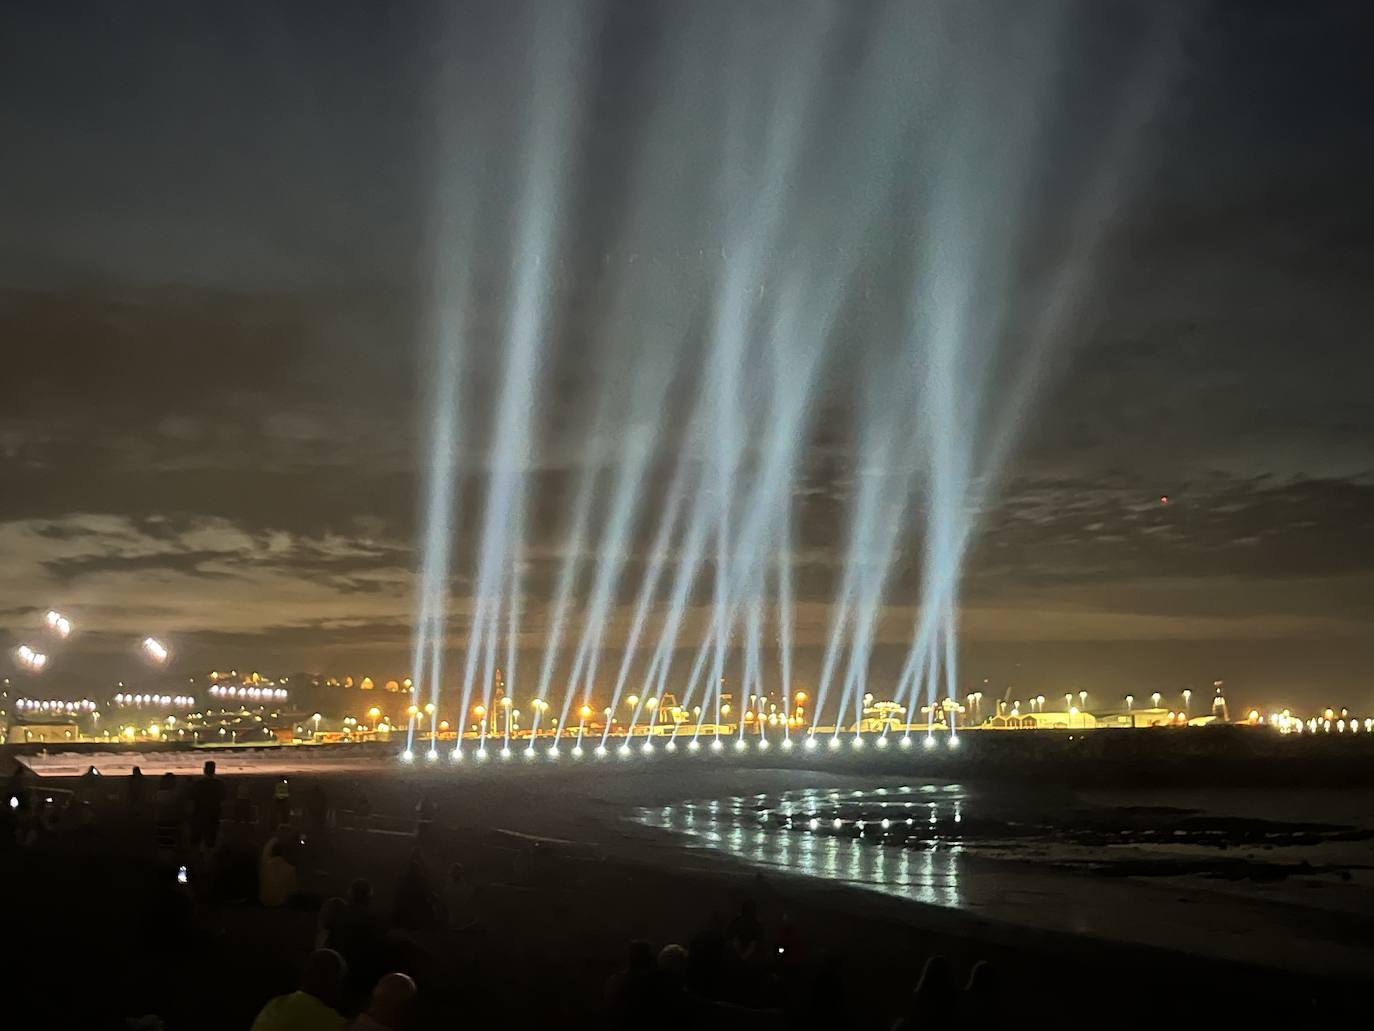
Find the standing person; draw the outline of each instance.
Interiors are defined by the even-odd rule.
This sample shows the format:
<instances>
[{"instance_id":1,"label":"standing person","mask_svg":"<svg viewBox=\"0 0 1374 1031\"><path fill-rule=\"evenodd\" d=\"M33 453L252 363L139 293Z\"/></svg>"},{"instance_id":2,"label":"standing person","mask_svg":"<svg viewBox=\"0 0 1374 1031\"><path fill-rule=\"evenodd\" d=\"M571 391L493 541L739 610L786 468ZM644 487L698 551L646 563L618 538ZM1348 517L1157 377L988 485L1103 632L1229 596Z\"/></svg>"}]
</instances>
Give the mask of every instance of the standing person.
<instances>
[{"instance_id":1,"label":"standing person","mask_svg":"<svg viewBox=\"0 0 1374 1031\"><path fill-rule=\"evenodd\" d=\"M279 778L274 786L273 799L277 826L289 824L291 819L291 799L289 783L285 776Z\"/></svg>"},{"instance_id":2,"label":"standing person","mask_svg":"<svg viewBox=\"0 0 1374 1031\"><path fill-rule=\"evenodd\" d=\"M140 766L134 765L125 783L125 797L127 806L134 812L141 810L144 802L146 789L145 779Z\"/></svg>"},{"instance_id":3,"label":"standing person","mask_svg":"<svg viewBox=\"0 0 1374 1031\"><path fill-rule=\"evenodd\" d=\"M159 852L169 854L175 852L180 842L180 829L182 818L182 808L178 795L175 775L168 770L160 779L154 797L154 834L156 847Z\"/></svg>"},{"instance_id":4,"label":"standing person","mask_svg":"<svg viewBox=\"0 0 1374 1031\"><path fill-rule=\"evenodd\" d=\"M222 806L226 793L224 782L216 776L216 763L212 760L204 762L202 776L191 787L191 800L190 844L192 848L200 847L202 842L207 849L213 849L217 842Z\"/></svg>"}]
</instances>

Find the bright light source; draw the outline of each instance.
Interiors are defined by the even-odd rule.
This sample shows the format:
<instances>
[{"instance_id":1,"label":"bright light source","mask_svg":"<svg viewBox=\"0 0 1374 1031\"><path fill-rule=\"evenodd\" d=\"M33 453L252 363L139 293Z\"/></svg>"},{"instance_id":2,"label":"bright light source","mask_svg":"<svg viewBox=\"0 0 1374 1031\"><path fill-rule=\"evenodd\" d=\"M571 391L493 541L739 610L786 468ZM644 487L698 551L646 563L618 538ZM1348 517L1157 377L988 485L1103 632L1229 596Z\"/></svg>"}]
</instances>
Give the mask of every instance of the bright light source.
<instances>
[{"instance_id":1,"label":"bright light source","mask_svg":"<svg viewBox=\"0 0 1374 1031\"><path fill-rule=\"evenodd\" d=\"M723 745L719 737L716 737L712 743L711 747L712 751L720 751L723 749Z\"/></svg>"},{"instance_id":2,"label":"bright light source","mask_svg":"<svg viewBox=\"0 0 1374 1031\"><path fill-rule=\"evenodd\" d=\"M48 659L47 655L37 651L26 644L21 644L15 651L16 659L19 665L33 672L41 672L46 666Z\"/></svg>"},{"instance_id":3,"label":"bright light source","mask_svg":"<svg viewBox=\"0 0 1374 1031\"><path fill-rule=\"evenodd\" d=\"M814 737L808 736L805 742L805 748L808 750L815 750L817 745Z\"/></svg>"},{"instance_id":4,"label":"bright light source","mask_svg":"<svg viewBox=\"0 0 1374 1031\"><path fill-rule=\"evenodd\" d=\"M598 757L604 757L606 754L606 748L604 744L600 744L595 749L595 755Z\"/></svg>"},{"instance_id":5,"label":"bright light source","mask_svg":"<svg viewBox=\"0 0 1374 1031\"><path fill-rule=\"evenodd\" d=\"M455 747L450 754L451 761L455 763L462 761L463 756L460 748Z\"/></svg>"},{"instance_id":6,"label":"bright light source","mask_svg":"<svg viewBox=\"0 0 1374 1031\"><path fill-rule=\"evenodd\" d=\"M747 747L745 740L741 738L736 741L736 751L743 752Z\"/></svg>"},{"instance_id":7,"label":"bright light source","mask_svg":"<svg viewBox=\"0 0 1374 1031\"><path fill-rule=\"evenodd\" d=\"M644 755L650 755L654 752L654 748L652 742L646 740L641 750Z\"/></svg>"},{"instance_id":8,"label":"bright light source","mask_svg":"<svg viewBox=\"0 0 1374 1031\"><path fill-rule=\"evenodd\" d=\"M433 762L437 760L439 756L438 750L433 749L429 749L426 754L427 761Z\"/></svg>"},{"instance_id":9,"label":"bright light source","mask_svg":"<svg viewBox=\"0 0 1374 1031\"><path fill-rule=\"evenodd\" d=\"M769 747L769 742L765 737L759 740L758 749L760 751L766 751Z\"/></svg>"},{"instance_id":10,"label":"bright light source","mask_svg":"<svg viewBox=\"0 0 1374 1031\"><path fill-rule=\"evenodd\" d=\"M880 736L875 743L875 747L882 749L886 748L888 743L887 738Z\"/></svg>"},{"instance_id":11,"label":"bright light source","mask_svg":"<svg viewBox=\"0 0 1374 1031\"><path fill-rule=\"evenodd\" d=\"M150 636L143 639L141 646L145 654L153 661L159 664L165 663L169 656L169 652L166 646L155 638Z\"/></svg>"},{"instance_id":12,"label":"bright light source","mask_svg":"<svg viewBox=\"0 0 1374 1031\"><path fill-rule=\"evenodd\" d=\"M45 621L48 627L61 638L67 638L72 630L72 625L69 619L60 613L50 609L46 614Z\"/></svg>"},{"instance_id":13,"label":"bright light source","mask_svg":"<svg viewBox=\"0 0 1374 1031\"><path fill-rule=\"evenodd\" d=\"M676 745L674 741L670 739L665 746L665 751L669 753L674 753L676 750Z\"/></svg>"},{"instance_id":14,"label":"bright light source","mask_svg":"<svg viewBox=\"0 0 1374 1031\"><path fill-rule=\"evenodd\" d=\"M932 749L935 745L934 736L928 733L924 741L924 747L927 749Z\"/></svg>"},{"instance_id":15,"label":"bright light source","mask_svg":"<svg viewBox=\"0 0 1374 1031\"><path fill-rule=\"evenodd\" d=\"M841 747L840 742L838 737L832 736L829 742L829 746L830 750L837 750Z\"/></svg>"},{"instance_id":16,"label":"bright light source","mask_svg":"<svg viewBox=\"0 0 1374 1031\"><path fill-rule=\"evenodd\" d=\"M401 757L402 761L408 763L413 762L414 758L414 753L408 749L402 752Z\"/></svg>"},{"instance_id":17,"label":"bright light source","mask_svg":"<svg viewBox=\"0 0 1374 1031\"><path fill-rule=\"evenodd\" d=\"M903 736L900 740L901 747L908 749L911 747L911 738L909 734Z\"/></svg>"},{"instance_id":18,"label":"bright light source","mask_svg":"<svg viewBox=\"0 0 1374 1031\"><path fill-rule=\"evenodd\" d=\"M957 734L951 733L948 740L948 748L952 749L956 749L959 747L960 741Z\"/></svg>"},{"instance_id":19,"label":"bright light source","mask_svg":"<svg viewBox=\"0 0 1374 1031\"><path fill-rule=\"evenodd\" d=\"M511 749L507 746L503 746L500 752L501 758L508 760L511 756Z\"/></svg>"},{"instance_id":20,"label":"bright light source","mask_svg":"<svg viewBox=\"0 0 1374 1031\"><path fill-rule=\"evenodd\" d=\"M689 742L688 747L689 751L693 752L697 752L700 747L699 741L694 738Z\"/></svg>"}]
</instances>

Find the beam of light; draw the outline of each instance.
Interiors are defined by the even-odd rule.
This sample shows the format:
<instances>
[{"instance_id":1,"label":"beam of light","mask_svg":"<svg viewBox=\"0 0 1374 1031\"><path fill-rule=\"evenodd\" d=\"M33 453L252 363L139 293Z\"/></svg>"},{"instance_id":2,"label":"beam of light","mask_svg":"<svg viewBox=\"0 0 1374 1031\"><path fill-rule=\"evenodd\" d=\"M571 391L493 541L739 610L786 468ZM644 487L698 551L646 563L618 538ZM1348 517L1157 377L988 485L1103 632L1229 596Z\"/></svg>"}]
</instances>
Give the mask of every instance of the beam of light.
<instances>
[{"instance_id":1,"label":"beam of light","mask_svg":"<svg viewBox=\"0 0 1374 1031\"><path fill-rule=\"evenodd\" d=\"M793 60L766 101L767 120L761 131L740 121L744 104L736 105L726 139L722 188L737 199L728 226L724 260L712 318L698 420L710 428L705 471L717 494L708 520L716 544L709 639L711 646L710 682L715 721L719 727L724 664L735 609L733 582L743 578L735 559L743 554L751 566L761 559L758 550L731 542L732 508L739 502L733 489L744 451L744 426L740 419L742 364L748 349L750 325L757 316L757 300L774 246L781 239L790 187L796 177L815 85L814 69L801 60ZM793 45L781 48L792 55L822 51L833 11L813 8L811 17L787 28L799 33ZM689 529L691 539L673 591L674 599L686 593L694 579L704 527L694 518ZM680 624L680 614L671 603L654 661L661 684L665 682ZM701 671L695 667L684 694L684 707L690 701ZM749 96L748 82L730 91L732 96ZM799 343L795 353L804 359L815 354ZM753 69L752 56L734 66ZM748 158L757 149L760 161ZM755 498L768 493L755 489Z\"/></svg>"},{"instance_id":2,"label":"beam of light","mask_svg":"<svg viewBox=\"0 0 1374 1031\"><path fill-rule=\"evenodd\" d=\"M792 578L792 516L790 498L783 505L776 564L777 588L777 616L776 623L782 698L784 703L784 714L785 740L790 748L790 726L795 704L792 676L793 602L794 596Z\"/></svg>"},{"instance_id":3,"label":"beam of light","mask_svg":"<svg viewBox=\"0 0 1374 1031\"><path fill-rule=\"evenodd\" d=\"M858 89L848 99L840 123L846 127L841 143L829 149L821 162L834 180L853 185L855 191L827 217L807 221L802 253L823 255L820 265L785 269L769 338L775 345L774 391L777 410L767 423L768 434L761 448L765 470L757 476L751 504L734 552L750 559L735 569L735 584L752 582L758 575L757 556L768 554L767 534L779 532L778 511L785 511L801 444L815 408L810 397L830 340L832 327L861 267L860 243L882 212L881 202L896 188L903 155L901 129L920 107L911 103L908 86L893 69L905 68L910 58L909 34L888 31L888 25L874 28L871 48L862 63ZM842 593L832 636L838 648L848 614L848 599ZM820 690L812 713L819 714L825 690ZM731 610L739 603L736 588L729 602ZM831 652L831 670L838 653Z\"/></svg>"},{"instance_id":4,"label":"beam of light","mask_svg":"<svg viewBox=\"0 0 1374 1031\"><path fill-rule=\"evenodd\" d=\"M482 703L489 714L494 711L494 694L498 637L501 607L501 599L499 595L486 614L486 624L480 643L482 658ZM510 694L506 693L501 700L503 704L508 701L513 704ZM509 726L508 706L505 724Z\"/></svg>"},{"instance_id":5,"label":"beam of light","mask_svg":"<svg viewBox=\"0 0 1374 1031\"><path fill-rule=\"evenodd\" d=\"M920 660L917 650L932 647L934 622L944 623L945 685L957 697L956 597L965 555L980 512L1024 426L1030 407L1053 364L1051 352L1070 336L1069 323L1080 307L1101 257L1101 246L1125 191L1124 182L1142 163L1132 151L1140 139L1140 128L1158 106L1175 66L1168 44L1177 27L1170 12L1149 17L1138 62L1123 91L1125 102L1065 223L1069 255L1053 267L1046 284L1035 292L1043 301L1034 311L1011 372L1010 387L993 407L988 399L995 339L1004 334L1002 306L994 306L976 321L968 310L988 297L1011 293L1010 260L1017 250L1017 236L1007 239L1003 225L1022 226L1015 209L1024 189L1016 180L1027 164L1019 154L1030 144L1020 132L1007 133L1015 148L1004 158L988 161L988 140L950 148L966 166L945 177L948 182L976 183L977 168L1000 168L1011 182L995 182L975 195L949 198L956 217L934 226L942 251L935 278L959 266L955 280L990 284L973 299L951 283L941 287L946 332L934 335L928 412L945 430L932 467L930 526L921 613L902 681ZM1033 109L1009 110L1004 89L999 96L983 98L989 112L964 116L962 122L986 125L991 134L1008 125L1034 125ZM1035 104L1044 90L1018 81L1019 104ZM1052 64L1056 47L1046 41L1039 46L1045 61ZM991 256L974 241L995 239ZM999 213L995 198L1011 201L1011 207ZM965 251L952 262L950 249ZM1032 78L1044 75L1043 63Z\"/></svg>"},{"instance_id":6,"label":"beam of light","mask_svg":"<svg viewBox=\"0 0 1374 1031\"><path fill-rule=\"evenodd\" d=\"M561 226L567 152L575 119L582 27L577 5L560 3L535 20L529 45L531 89L523 177L516 204L515 271L505 343L503 377L496 410L492 460L481 535L481 549L462 687L462 709L465 713L472 694L484 632L490 636L495 627L495 615L512 551L512 527L522 526L526 471L531 455L531 426L553 285L554 257ZM488 654L496 648L491 639Z\"/></svg>"},{"instance_id":7,"label":"beam of light","mask_svg":"<svg viewBox=\"0 0 1374 1031\"><path fill-rule=\"evenodd\" d=\"M765 715L762 711L763 697L761 678L761 644L763 619L761 594L756 593L749 601L746 608L745 629L745 642L741 683L742 697L740 701L746 712L751 703L751 697L757 697L757 703L753 708L756 726L761 729ZM739 722L739 737L744 737L746 721L742 710Z\"/></svg>"},{"instance_id":8,"label":"beam of light","mask_svg":"<svg viewBox=\"0 0 1374 1031\"><path fill-rule=\"evenodd\" d=\"M563 558L556 587L550 622L545 641L537 688L538 697L547 699L558 654L561 648L578 574L581 567L596 485L601 471L599 458L595 458L583 469L573 508L572 520L563 548ZM572 695L570 690L565 696L560 716L558 735L566 723ZM602 435L598 431L594 438L599 441Z\"/></svg>"},{"instance_id":9,"label":"beam of light","mask_svg":"<svg viewBox=\"0 0 1374 1031\"><path fill-rule=\"evenodd\" d=\"M515 529L512 548L513 553L509 575L509 587L506 593L507 601L507 634L504 684L508 696L514 696L517 689L517 662L522 604L521 583L521 560L523 551L521 527L522 518Z\"/></svg>"},{"instance_id":10,"label":"beam of light","mask_svg":"<svg viewBox=\"0 0 1374 1031\"><path fill-rule=\"evenodd\" d=\"M571 702L576 685L580 680L588 697L592 693L601 656L607 621L616 598L621 577L630 549L632 531L642 496L642 487L657 441L663 397L671 380L661 362L648 361L643 375L638 376L634 395L639 423L632 428L626 452L621 462L607 520L600 542L597 567L593 579L588 608L564 699L565 713ZM620 702L618 693L611 700L612 709Z\"/></svg>"},{"instance_id":11,"label":"beam of light","mask_svg":"<svg viewBox=\"0 0 1374 1031\"><path fill-rule=\"evenodd\" d=\"M628 677L658 584L669 559L669 546L683 507L689 473L689 463L684 458L679 460L650 553L646 573L642 579L631 625L625 644L613 691L613 699L619 699ZM647 676L641 697L646 699L651 696Z\"/></svg>"}]
</instances>

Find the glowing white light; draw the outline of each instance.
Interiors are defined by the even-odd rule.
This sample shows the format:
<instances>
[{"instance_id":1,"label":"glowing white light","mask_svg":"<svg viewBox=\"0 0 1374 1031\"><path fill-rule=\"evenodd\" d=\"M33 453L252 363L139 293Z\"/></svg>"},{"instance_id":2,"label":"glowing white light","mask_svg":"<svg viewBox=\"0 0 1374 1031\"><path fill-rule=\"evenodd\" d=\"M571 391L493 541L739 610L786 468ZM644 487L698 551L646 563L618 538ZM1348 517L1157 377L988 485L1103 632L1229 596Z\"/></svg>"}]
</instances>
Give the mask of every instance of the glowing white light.
<instances>
[{"instance_id":1,"label":"glowing white light","mask_svg":"<svg viewBox=\"0 0 1374 1031\"><path fill-rule=\"evenodd\" d=\"M604 757L607 751L605 745L601 744L595 748L595 755L598 757Z\"/></svg>"},{"instance_id":2,"label":"glowing white light","mask_svg":"<svg viewBox=\"0 0 1374 1031\"><path fill-rule=\"evenodd\" d=\"M16 659L20 665L34 672L40 672L46 666L48 659L47 655L37 651L26 644L21 644L15 651Z\"/></svg>"},{"instance_id":3,"label":"glowing white light","mask_svg":"<svg viewBox=\"0 0 1374 1031\"><path fill-rule=\"evenodd\" d=\"M951 733L948 740L948 747L951 749L955 749L959 747L960 741L957 734Z\"/></svg>"},{"instance_id":4,"label":"glowing white light","mask_svg":"<svg viewBox=\"0 0 1374 1031\"><path fill-rule=\"evenodd\" d=\"M461 762L464 757L460 748L455 747L450 754L450 760L455 763Z\"/></svg>"},{"instance_id":5,"label":"glowing white light","mask_svg":"<svg viewBox=\"0 0 1374 1031\"><path fill-rule=\"evenodd\" d=\"M477 751L476 755L479 760L486 760L488 756L487 750L483 747L479 747Z\"/></svg>"},{"instance_id":6,"label":"glowing white light","mask_svg":"<svg viewBox=\"0 0 1374 1031\"><path fill-rule=\"evenodd\" d=\"M68 618L53 610L49 610L46 614L45 619L48 627L61 638L67 638L71 632L72 624Z\"/></svg>"},{"instance_id":7,"label":"glowing white light","mask_svg":"<svg viewBox=\"0 0 1374 1031\"><path fill-rule=\"evenodd\" d=\"M143 639L141 646L146 655L153 661L160 664L165 662L169 656L169 652L165 645L151 636Z\"/></svg>"},{"instance_id":8,"label":"glowing white light","mask_svg":"<svg viewBox=\"0 0 1374 1031\"><path fill-rule=\"evenodd\" d=\"M831 736L829 743L829 747L832 751L840 749L840 742L838 737Z\"/></svg>"},{"instance_id":9,"label":"glowing white light","mask_svg":"<svg viewBox=\"0 0 1374 1031\"><path fill-rule=\"evenodd\" d=\"M856 750L864 748L864 739L860 736L856 735L852 741L852 748Z\"/></svg>"},{"instance_id":10,"label":"glowing white light","mask_svg":"<svg viewBox=\"0 0 1374 1031\"><path fill-rule=\"evenodd\" d=\"M782 742L781 746L783 750L788 751L794 747L790 737L785 737Z\"/></svg>"},{"instance_id":11,"label":"glowing white light","mask_svg":"<svg viewBox=\"0 0 1374 1031\"><path fill-rule=\"evenodd\" d=\"M414 759L414 753L408 749L402 752L401 757L402 761L408 763L412 762Z\"/></svg>"},{"instance_id":12,"label":"glowing white light","mask_svg":"<svg viewBox=\"0 0 1374 1031\"><path fill-rule=\"evenodd\" d=\"M885 830L889 829L891 825L890 819L884 818L881 822L881 827Z\"/></svg>"},{"instance_id":13,"label":"glowing white light","mask_svg":"<svg viewBox=\"0 0 1374 1031\"><path fill-rule=\"evenodd\" d=\"M900 740L900 744L902 748L908 749L912 746L910 734L906 734Z\"/></svg>"},{"instance_id":14,"label":"glowing white light","mask_svg":"<svg viewBox=\"0 0 1374 1031\"><path fill-rule=\"evenodd\" d=\"M670 739L665 747L665 751L669 753L674 753L676 750L676 745L674 741Z\"/></svg>"},{"instance_id":15,"label":"glowing white light","mask_svg":"<svg viewBox=\"0 0 1374 1031\"><path fill-rule=\"evenodd\" d=\"M814 831L818 829L819 825L819 820L815 818L811 818L808 825L810 830Z\"/></svg>"},{"instance_id":16,"label":"glowing white light","mask_svg":"<svg viewBox=\"0 0 1374 1031\"><path fill-rule=\"evenodd\" d=\"M642 754L646 755L650 755L655 751L652 742L646 741L641 749Z\"/></svg>"},{"instance_id":17,"label":"glowing white light","mask_svg":"<svg viewBox=\"0 0 1374 1031\"><path fill-rule=\"evenodd\" d=\"M804 747L810 751L814 751L817 746L814 737L807 737Z\"/></svg>"},{"instance_id":18,"label":"glowing white light","mask_svg":"<svg viewBox=\"0 0 1374 1031\"><path fill-rule=\"evenodd\" d=\"M426 752L426 757L428 761L432 762L437 760L439 756L438 750L431 749Z\"/></svg>"},{"instance_id":19,"label":"glowing white light","mask_svg":"<svg viewBox=\"0 0 1374 1031\"><path fill-rule=\"evenodd\" d=\"M712 751L720 752L723 748L723 744L718 737L713 740L711 747Z\"/></svg>"},{"instance_id":20,"label":"glowing white light","mask_svg":"<svg viewBox=\"0 0 1374 1031\"><path fill-rule=\"evenodd\" d=\"M628 742L621 744L618 750L618 754L622 757L628 757L631 753L631 748Z\"/></svg>"},{"instance_id":21,"label":"glowing white light","mask_svg":"<svg viewBox=\"0 0 1374 1031\"><path fill-rule=\"evenodd\" d=\"M576 759L582 757L584 753L582 747L579 745L575 745L571 751L572 756Z\"/></svg>"},{"instance_id":22,"label":"glowing white light","mask_svg":"<svg viewBox=\"0 0 1374 1031\"><path fill-rule=\"evenodd\" d=\"M832 827L835 829L840 829L843 823L841 819L837 817L832 822Z\"/></svg>"},{"instance_id":23,"label":"glowing white light","mask_svg":"<svg viewBox=\"0 0 1374 1031\"><path fill-rule=\"evenodd\" d=\"M689 751L694 752L698 751L700 747L699 742L695 739L693 739L689 742L688 747Z\"/></svg>"},{"instance_id":24,"label":"glowing white light","mask_svg":"<svg viewBox=\"0 0 1374 1031\"><path fill-rule=\"evenodd\" d=\"M765 738L759 740L758 749L760 751L766 751L769 747L769 741Z\"/></svg>"},{"instance_id":25,"label":"glowing white light","mask_svg":"<svg viewBox=\"0 0 1374 1031\"><path fill-rule=\"evenodd\" d=\"M511 749L507 746L503 746L500 752L501 758L504 760L511 758Z\"/></svg>"},{"instance_id":26,"label":"glowing white light","mask_svg":"<svg viewBox=\"0 0 1374 1031\"><path fill-rule=\"evenodd\" d=\"M736 746L735 744L736 751L743 752L747 748L747 744L743 738L741 738L736 741Z\"/></svg>"},{"instance_id":27,"label":"glowing white light","mask_svg":"<svg viewBox=\"0 0 1374 1031\"><path fill-rule=\"evenodd\" d=\"M875 747L882 749L886 748L888 744L887 737L879 737L875 743Z\"/></svg>"},{"instance_id":28,"label":"glowing white light","mask_svg":"<svg viewBox=\"0 0 1374 1031\"><path fill-rule=\"evenodd\" d=\"M547 757L551 759L557 759L560 753L559 749L556 745L549 748L546 753Z\"/></svg>"},{"instance_id":29,"label":"glowing white light","mask_svg":"<svg viewBox=\"0 0 1374 1031\"><path fill-rule=\"evenodd\" d=\"M931 749L935 746L935 743L933 735L927 734L924 740L924 748Z\"/></svg>"}]
</instances>

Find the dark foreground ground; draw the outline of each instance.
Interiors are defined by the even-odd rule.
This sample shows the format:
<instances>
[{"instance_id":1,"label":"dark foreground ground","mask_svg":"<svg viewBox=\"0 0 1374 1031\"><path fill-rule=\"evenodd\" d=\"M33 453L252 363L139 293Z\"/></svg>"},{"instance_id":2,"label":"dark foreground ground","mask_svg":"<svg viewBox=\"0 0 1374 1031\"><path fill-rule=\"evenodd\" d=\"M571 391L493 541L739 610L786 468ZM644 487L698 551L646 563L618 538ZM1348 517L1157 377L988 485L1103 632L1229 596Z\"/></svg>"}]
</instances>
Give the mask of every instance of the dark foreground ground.
<instances>
[{"instance_id":1,"label":"dark foreground ground","mask_svg":"<svg viewBox=\"0 0 1374 1031\"><path fill-rule=\"evenodd\" d=\"M759 771L715 771L710 784L693 784L690 769L651 775L627 768L612 780L589 771L512 767L505 776L460 777L369 762L352 769L291 776L295 821L307 836L299 861L305 898L296 908L272 909L222 898L220 873L236 851L251 866L271 830L271 776L230 774L230 796L247 784L253 822L225 824L216 854L181 849L170 865L156 857L149 806L132 811L124 802L122 778L107 777L91 792L91 809L74 808L27 848L4 843L6 1012L22 1027L26 1009L49 1027L123 1027L127 1018L157 1013L167 1028L246 1028L268 997L289 990L315 935L319 899L342 894L351 880L365 876L378 888L377 910L390 919L395 887L416 847L416 805L426 795L435 808L434 826L421 843L421 861L437 886L451 862L462 862L477 892L478 925L470 930L417 927L389 938L387 965L412 972L420 986L419 1028L616 1027L604 1004L607 979L621 967L630 940L697 945L736 914L746 897L758 902L768 942L768 961L715 982L710 991L728 1002L684 1016L680 1000L663 999L664 1011L634 1026L885 1028L901 1012L926 957L948 957L960 982L977 959L996 964L1007 1021L1050 1020L1060 1026L1139 1025L1208 1018L1310 1026L1360 1014L1373 981L1278 972L1286 942L1274 940L1275 965L1242 965L1188 956L1188 925L1178 927L1178 951L1116 945L1066 934L990 926L969 915L776 874L762 879L743 863L684 852L673 839L623 820L634 805L719 792L723 779L745 792ZM332 813L327 830L314 826L304 804L318 783ZM172 872L179 861L189 865L190 884L179 889ZM370 811L366 829L356 826L359 807Z\"/></svg>"}]
</instances>

